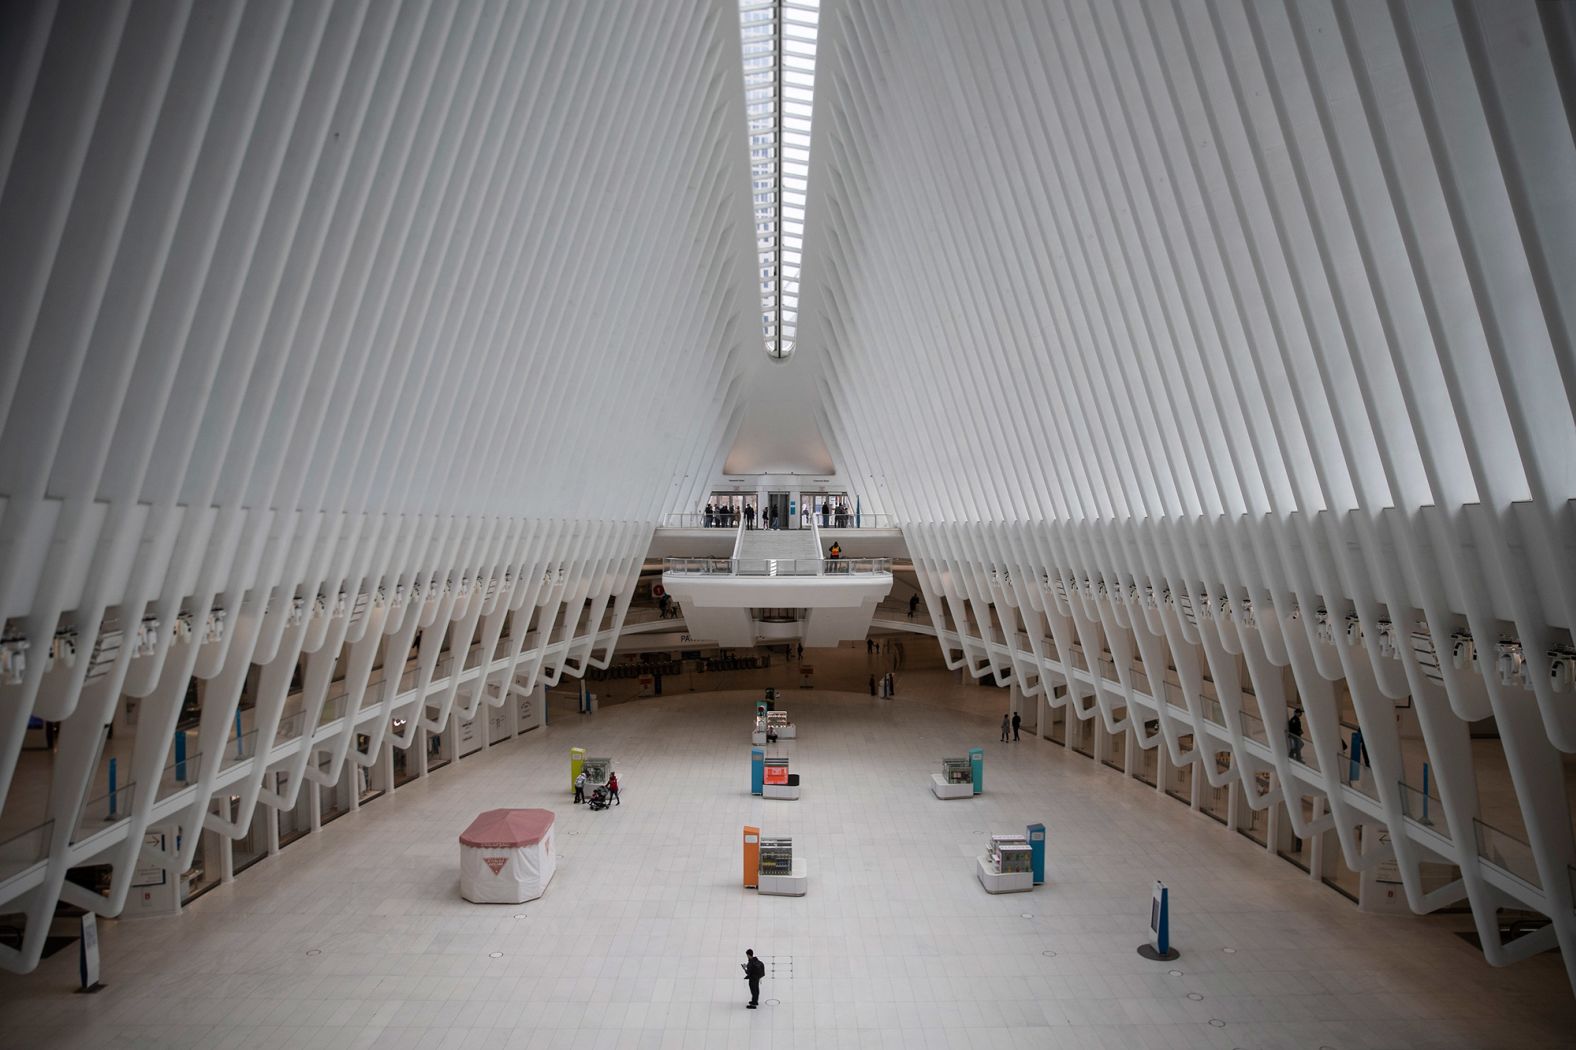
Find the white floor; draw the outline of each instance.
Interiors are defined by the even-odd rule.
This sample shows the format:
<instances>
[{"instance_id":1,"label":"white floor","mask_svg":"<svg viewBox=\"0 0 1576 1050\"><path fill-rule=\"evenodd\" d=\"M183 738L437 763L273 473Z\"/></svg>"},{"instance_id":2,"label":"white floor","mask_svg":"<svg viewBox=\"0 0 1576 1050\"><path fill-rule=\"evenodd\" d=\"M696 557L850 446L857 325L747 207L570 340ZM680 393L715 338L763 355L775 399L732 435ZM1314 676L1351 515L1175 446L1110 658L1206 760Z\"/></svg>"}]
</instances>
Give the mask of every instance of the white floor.
<instances>
[{"instance_id":1,"label":"white floor","mask_svg":"<svg viewBox=\"0 0 1576 1050\"><path fill-rule=\"evenodd\" d=\"M804 782L800 802L764 802L748 795L751 691L634 701L506 743L341 819L195 902L181 919L103 924L105 992L74 996L76 953L63 951L26 978L0 977L0 1045L7 1047L315 1047L816 1048L1229 1048L1570 1047L1576 1039L1576 1008L1557 955L1496 971L1478 952L1426 919L1369 917L1284 862L1145 787L1041 740L996 743L998 717L827 691L789 693L786 704L801 736L781 745ZM544 898L524 906L467 904L457 896L457 834L479 810L501 806L550 806L559 816L560 870ZM988 896L972 872L987 833L1018 831L1035 819L1050 828L1050 883L1029 894ZM740 888L740 827L790 835L810 866L809 896L771 899ZM612 755L627 801L603 814L569 804L568 747ZM942 803L927 788L941 756L988 747L984 796ZM1133 949L1145 936L1150 881L1161 876L1172 888L1177 963L1147 963ZM739 962L751 946L769 962L761 1011L748 1011Z\"/></svg>"}]
</instances>

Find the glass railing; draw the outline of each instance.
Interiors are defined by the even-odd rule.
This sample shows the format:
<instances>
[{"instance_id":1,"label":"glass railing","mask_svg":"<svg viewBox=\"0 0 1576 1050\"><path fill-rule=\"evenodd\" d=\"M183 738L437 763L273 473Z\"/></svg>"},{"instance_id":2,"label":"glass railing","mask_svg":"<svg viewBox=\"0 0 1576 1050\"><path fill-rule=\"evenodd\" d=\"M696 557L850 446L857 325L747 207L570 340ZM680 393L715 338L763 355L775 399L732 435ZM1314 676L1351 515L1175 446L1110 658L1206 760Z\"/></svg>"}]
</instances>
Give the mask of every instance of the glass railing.
<instances>
[{"instance_id":1,"label":"glass railing","mask_svg":"<svg viewBox=\"0 0 1576 1050\"><path fill-rule=\"evenodd\" d=\"M819 527L825 529L894 529L899 527L894 516L887 514L876 514L868 512L851 512L841 515L833 513L828 520L830 524L821 524L821 518L817 517L816 521Z\"/></svg>"},{"instance_id":2,"label":"glass railing","mask_svg":"<svg viewBox=\"0 0 1576 1050\"><path fill-rule=\"evenodd\" d=\"M891 575L891 558L790 559L665 558L664 573L689 575L771 577L791 577L841 575Z\"/></svg>"},{"instance_id":3,"label":"glass railing","mask_svg":"<svg viewBox=\"0 0 1576 1050\"><path fill-rule=\"evenodd\" d=\"M1473 826L1477 851L1481 860L1509 873L1533 886L1541 886L1535 859L1529 844L1505 830L1493 827L1474 817Z\"/></svg>"},{"instance_id":4,"label":"glass railing","mask_svg":"<svg viewBox=\"0 0 1576 1050\"><path fill-rule=\"evenodd\" d=\"M801 514L790 522L779 521L779 530L808 530L813 522L820 529L899 529L895 516L889 514L851 511L841 514L835 511L825 516L814 514ZM661 528L711 528L734 529L745 523L745 518L737 512L715 511L709 515L703 512L681 512L668 514L661 520ZM766 527L757 513L756 528Z\"/></svg>"},{"instance_id":5,"label":"glass railing","mask_svg":"<svg viewBox=\"0 0 1576 1050\"><path fill-rule=\"evenodd\" d=\"M47 820L37 825L12 835L0 842L0 881L9 878L47 858L50 849L54 820Z\"/></svg>"},{"instance_id":6,"label":"glass railing","mask_svg":"<svg viewBox=\"0 0 1576 1050\"><path fill-rule=\"evenodd\" d=\"M243 733L238 737L233 735L226 745L221 763L221 769L226 769L242 761L255 757L258 743L258 730L254 728ZM304 720L304 712L298 711L282 718L274 737L273 744L287 742L299 737Z\"/></svg>"},{"instance_id":7,"label":"glass railing","mask_svg":"<svg viewBox=\"0 0 1576 1050\"><path fill-rule=\"evenodd\" d=\"M1317 754L1310 740L1302 736L1288 732L1286 735L1288 747L1288 756L1292 761L1302 763L1315 770L1320 769Z\"/></svg>"},{"instance_id":8,"label":"glass railing","mask_svg":"<svg viewBox=\"0 0 1576 1050\"><path fill-rule=\"evenodd\" d=\"M1264 722L1262 718L1246 709L1239 711L1244 736L1267 746L1269 739Z\"/></svg>"},{"instance_id":9,"label":"glass railing","mask_svg":"<svg viewBox=\"0 0 1576 1050\"><path fill-rule=\"evenodd\" d=\"M84 806L72 836L73 843L79 841L101 830L110 824L128 817L134 798L135 784L129 783L90 799Z\"/></svg>"},{"instance_id":10,"label":"glass railing","mask_svg":"<svg viewBox=\"0 0 1576 1050\"><path fill-rule=\"evenodd\" d=\"M1200 696L1201 710L1206 721L1223 728L1227 727L1222 705L1214 698Z\"/></svg>"},{"instance_id":11,"label":"glass railing","mask_svg":"<svg viewBox=\"0 0 1576 1050\"><path fill-rule=\"evenodd\" d=\"M709 515L702 512L684 513L671 513L662 520L662 528L737 528L743 519L727 514L720 514L715 511Z\"/></svg>"},{"instance_id":12,"label":"glass railing","mask_svg":"<svg viewBox=\"0 0 1576 1050\"><path fill-rule=\"evenodd\" d=\"M1343 753L1339 763L1339 778L1342 783L1375 801L1379 801L1376 776L1371 767L1362 761L1352 761L1351 757Z\"/></svg>"},{"instance_id":13,"label":"glass railing","mask_svg":"<svg viewBox=\"0 0 1576 1050\"><path fill-rule=\"evenodd\" d=\"M1439 797L1428 790L1421 790L1408 784L1404 781L1399 781L1402 815L1420 824L1431 826L1444 819Z\"/></svg>"},{"instance_id":14,"label":"glass railing","mask_svg":"<svg viewBox=\"0 0 1576 1050\"><path fill-rule=\"evenodd\" d=\"M200 775L201 763L201 754L195 751L183 750L179 746L171 751L171 757L162 771L158 786L158 798L163 798L196 782Z\"/></svg>"}]
</instances>

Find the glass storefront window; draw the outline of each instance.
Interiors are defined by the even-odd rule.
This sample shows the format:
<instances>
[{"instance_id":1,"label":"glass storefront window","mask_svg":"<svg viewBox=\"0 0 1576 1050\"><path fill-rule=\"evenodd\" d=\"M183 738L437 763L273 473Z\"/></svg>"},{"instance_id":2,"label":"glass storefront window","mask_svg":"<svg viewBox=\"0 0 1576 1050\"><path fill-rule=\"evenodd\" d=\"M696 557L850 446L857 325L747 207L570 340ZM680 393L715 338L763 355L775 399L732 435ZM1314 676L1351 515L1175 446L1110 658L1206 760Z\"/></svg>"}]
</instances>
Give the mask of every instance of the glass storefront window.
<instances>
[{"instance_id":1,"label":"glass storefront window","mask_svg":"<svg viewBox=\"0 0 1576 1050\"><path fill-rule=\"evenodd\" d=\"M1230 785L1229 781L1219 787L1207 784L1202 803L1202 809L1205 814L1223 824L1228 822ZM1215 752L1214 758L1217 774L1225 773L1231 769L1231 753L1228 749Z\"/></svg>"},{"instance_id":2,"label":"glass storefront window","mask_svg":"<svg viewBox=\"0 0 1576 1050\"><path fill-rule=\"evenodd\" d=\"M311 794L309 785L303 784L296 798L296 802L292 809L278 812L280 846L287 845L311 831ZM287 773L277 771L275 775L275 791L282 793L287 789Z\"/></svg>"},{"instance_id":3,"label":"glass storefront window","mask_svg":"<svg viewBox=\"0 0 1576 1050\"><path fill-rule=\"evenodd\" d=\"M180 885L183 904L188 903L220 883L220 859L223 846L222 835L211 830L204 829L198 832L200 836L191 866L182 876ZM218 812L219 801L214 802L214 812Z\"/></svg>"},{"instance_id":4,"label":"glass storefront window","mask_svg":"<svg viewBox=\"0 0 1576 1050\"><path fill-rule=\"evenodd\" d=\"M1193 762L1189 761L1180 766L1172 766L1167 777L1166 790L1168 795L1186 804L1191 804L1194 769ZM1194 738L1189 734L1179 740L1179 748L1184 754L1193 748Z\"/></svg>"},{"instance_id":5,"label":"glass storefront window","mask_svg":"<svg viewBox=\"0 0 1576 1050\"><path fill-rule=\"evenodd\" d=\"M321 785L319 789L320 809L320 824L325 825L348 811L350 786L354 776L349 775L349 770L345 769L337 782L332 785ZM319 755L317 761L319 770L326 775L329 771L332 759L330 755Z\"/></svg>"},{"instance_id":6,"label":"glass storefront window","mask_svg":"<svg viewBox=\"0 0 1576 1050\"><path fill-rule=\"evenodd\" d=\"M844 528L853 526L854 504L846 492L824 492L801 492L799 498L800 527L809 528L812 522L823 528Z\"/></svg>"},{"instance_id":7,"label":"glass storefront window","mask_svg":"<svg viewBox=\"0 0 1576 1050\"><path fill-rule=\"evenodd\" d=\"M275 811L265 806L261 806L254 814L246 836L232 843L232 871L238 873L265 857L268 849L267 821L275 819ZM240 796L227 796L226 804L230 807L230 821L240 820Z\"/></svg>"}]
</instances>

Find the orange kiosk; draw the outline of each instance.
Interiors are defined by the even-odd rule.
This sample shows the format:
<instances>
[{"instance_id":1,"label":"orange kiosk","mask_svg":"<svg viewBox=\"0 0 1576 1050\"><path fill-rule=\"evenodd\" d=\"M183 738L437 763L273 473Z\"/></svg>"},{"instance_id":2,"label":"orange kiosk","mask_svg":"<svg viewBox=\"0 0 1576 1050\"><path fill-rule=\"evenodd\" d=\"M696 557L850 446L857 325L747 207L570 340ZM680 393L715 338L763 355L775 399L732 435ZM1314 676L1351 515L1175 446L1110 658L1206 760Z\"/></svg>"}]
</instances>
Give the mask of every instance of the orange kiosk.
<instances>
[{"instance_id":1,"label":"orange kiosk","mask_svg":"<svg viewBox=\"0 0 1576 1050\"><path fill-rule=\"evenodd\" d=\"M759 877L759 854L760 832L758 827L747 826L743 827L743 887L748 888L757 888Z\"/></svg>"}]
</instances>

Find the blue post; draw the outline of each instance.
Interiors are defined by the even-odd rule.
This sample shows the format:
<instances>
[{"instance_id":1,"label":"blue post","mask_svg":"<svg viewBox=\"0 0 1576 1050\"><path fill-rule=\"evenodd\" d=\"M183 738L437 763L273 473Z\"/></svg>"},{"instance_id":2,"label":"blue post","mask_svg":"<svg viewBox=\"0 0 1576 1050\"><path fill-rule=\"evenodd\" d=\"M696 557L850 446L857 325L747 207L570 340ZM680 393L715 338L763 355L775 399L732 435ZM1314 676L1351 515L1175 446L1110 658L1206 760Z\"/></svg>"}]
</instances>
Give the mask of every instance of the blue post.
<instances>
[{"instance_id":1,"label":"blue post","mask_svg":"<svg viewBox=\"0 0 1576 1050\"><path fill-rule=\"evenodd\" d=\"M1422 822L1428 822L1428 810L1429 796L1428 792L1430 775L1430 771L1429 764L1425 762L1423 765L1422 788L1423 800Z\"/></svg>"},{"instance_id":2,"label":"blue post","mask_svg":"<svg viewBox=\"0 0 1576 1050\"><path fill-rule=\"evenodd\" d=\"M1162 958L1170 955L1169 934L1169 892L1167 887L1157 884L1158 890L1158 910L1155 925L1155 941L1154 946L1157 952Z\"/></svg>"},{"instance_id":3,"label":"blue post","mask_svg":"<svg viewBox=\"0 0 1576 1050\"><path fill-rule=\"evenodd\" d=\"M1349 759L1350 763L1349 778L1350 782L1357 782L1361 775L1361 764L1360 760L1363 744L1362 732L1358 729L1354 729L1351 734L1350 751Z\"/></svg>"},{"instance_id":4,"label":"blue post","mask_svg":"<svg viewBox=\"0 0 1576 1050\"><path fill-rule=\"evenodd\" d=\"M751 794L756 795L763 795L764 785L764 750L760 748L752 748L751 755Z\"/></svg>"},{"instance_id":5,"label":"blue post","mask_svg":"<svg viewBox=\"0 0 1576 1050\"><path fill-rule=\"evenodd\" d=\"M971 774L973 794L982 794L984 757L984 749L976 747L969 750L971 765Z\"/></svg>"},{"instance_id":6,"label":"blue post","mask_svg":"<svg viewBox=\"0 0 1576 1050\"><path fill-rule=\"evenodd\" d=\"M186 782L186 732L178 730L175 736L174 744L175 756L175 776L177 781L183 784Z\"/></svg>"},{"instance_id":7,"label":"blue post","mask_svg":"<svg viewBox=\"0 0 1576 1050\"><path fill-rule=\"evenodd\" d=\"M117 818L117 802L118 798L117 783L117 759L112 756L109 760L108 772L109 805L106 820L113 820Z\"/></svg>"},{"instance_id":8,"label":"blue post","mask_svg":"<svg viewBox=\"0 0 1576 1050\"><path fill-rule=\"evenodd\" d=\"M245 758L244 750L242 717L242 712L238 709L235 716L236 750L236 759Z\"/></svg>"},{"instance_id":9,"label":"blue post","mask_svg":"<svg viewBox=\"0 0 1576 1050\"><path fill-rule=\"evenodd\" d=\"M1033 884L1038 885L1045 883L1045 826L1041 823L1035 823L1027 825L1027 836L1031 852L1031 868L1033 880Z\"/></svg>"},{"instance_id":10,"label":"blue post","mask_svg":"<svg viewBox=\"0 0 1576 1050\"><path fill-rule=\"evenodd\" d=\"M862 527L862 521L861 502L860 498L856 493L855 527L857 528Z\"/></svg>"}]
</instances>

